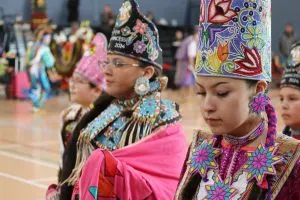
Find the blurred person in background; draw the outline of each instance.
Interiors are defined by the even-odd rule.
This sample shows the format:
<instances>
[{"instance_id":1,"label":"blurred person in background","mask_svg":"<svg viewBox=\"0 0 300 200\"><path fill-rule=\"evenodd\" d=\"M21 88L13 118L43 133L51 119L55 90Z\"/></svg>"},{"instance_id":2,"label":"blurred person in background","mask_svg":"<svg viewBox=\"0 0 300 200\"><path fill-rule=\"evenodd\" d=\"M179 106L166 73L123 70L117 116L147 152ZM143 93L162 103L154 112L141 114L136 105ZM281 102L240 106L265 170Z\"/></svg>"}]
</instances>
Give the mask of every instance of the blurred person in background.
<instances>
[{"instance_id":1,"label":"blurred person in background","mask_svg":"<svg viewBox=\"0 0 300 200\"><path fill-rule=\"evenodd\" d=\"M284 31L280 39L279 44L279 49L282 63L285 67L287 63L287 59L289 55L290 49L292 45L293 44L299 40L299 38L295 31L295 30L292 24L291 23L287 23L285 26Z\"/></svg>"},{"instance_id":2,"label":"blurred person in background","mask_svg":"<svg viewBox=\"0 0 300 200\"><path fill-rule=\"evenodd\" d=\"M284 131L284 134L291 136L297 139L300 139L300 82L300 43L296 43L292 48L288 61L288 65L285 69L284 74L281 81L281 85L280 96L282 113L282 117L285 123L286 127Z\"/></svg>"}]
</instances>

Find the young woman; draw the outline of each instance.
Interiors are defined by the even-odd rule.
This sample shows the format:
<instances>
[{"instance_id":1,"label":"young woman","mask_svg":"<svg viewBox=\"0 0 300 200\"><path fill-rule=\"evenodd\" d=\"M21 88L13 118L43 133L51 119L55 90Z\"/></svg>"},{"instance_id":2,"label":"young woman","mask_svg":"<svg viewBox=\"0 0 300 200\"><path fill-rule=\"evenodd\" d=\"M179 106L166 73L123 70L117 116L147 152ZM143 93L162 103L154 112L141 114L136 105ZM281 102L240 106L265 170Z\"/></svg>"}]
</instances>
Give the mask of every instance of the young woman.
<instances>
[{"instance_id":1,"label":"young woman","mask_svg":"<svg viewBox=\"0 0 300 200\"><path fill-rule=\"evenodd\" d=\"M280 96L281 102L282 116L284 120L287 127L285 127L284 134L291 136L297 139L300 139L300 114L299 116L300 108L300 43L297 43L292 47L289 60L288 61L289 65L288 65L282 78L281 85Z\"/></svg>"},{"instance_id":2,"label":"young woman","mask_svg":"<svg viewBox=\"0 0 300 200\"><path fill-rule=\"evenodd\" d=\"M89 106L101 95L105 84L103 71L99 67L99 63L107 63L107 42L106 38L102 33L98 33L94 38L91 44L90 48L83 56L75 69L74 73L70 79L70 99L72 103L69 107L62 112L62 128L60 136L61 145L61 149L60 151L61 157L68 147L69 142L71 141L72 135L76 126L79 122L82 117L87 113L90 108ZM47 199L52 199L49 197L58 196L56 185L50 185L48 192ZM58 182L62 184L62 180L61 173L63 168L61 160L60 167L58 177Z\"/></svg>"},{"instance_id":3,"label":"young woman","mask_svg":"<svg viewBox=\"0 0 300 200\"><path fill-rule=\"evenodd\" d=\"M134 0L125 0L121 8L120 13L113 31L108 50L108 62L106 66L102 65L106 82L106 94L101 96L94 105L94 109L87 114L76 127L70 148L73 152L66 156L63 163L69 166L62 173L66 180L61 187L61 199L70 199L73 192L72 199L80 199L84 200L95 199L173 199L178 182L186 151L185 135L179 122L180 116L177 105L169 100L161 98L161 92L166 85L166 80L160 76L162 69L162 51L159 45L158 32L154 24L143 16Z\"/></svg>"},{"instance_id":4,"label":"young woman","mask_svg":"<svg viewBox=\"0 0 300 200\"><path fill-rule=\"evenodd\" d=\"M300 194L298 188L300 184L299 179L300 174L299 161L300 150L298 141L282 135L276 135L276 113L265 93L267 86L267 82L271 80L270 74L271 66L270 1L266 0L256 0L252 1L240 0L221 1L209 0L201 0L200 39L198 55L195 71L197 75L197 88L199 95L199 105L201 109L201 113L212 133L197 132L190 147L190 151L187 156L187 161L183 171L183 176L178 188L175 199L185 200L192 199L300 199Z\"/></svg>"}]
</instances>

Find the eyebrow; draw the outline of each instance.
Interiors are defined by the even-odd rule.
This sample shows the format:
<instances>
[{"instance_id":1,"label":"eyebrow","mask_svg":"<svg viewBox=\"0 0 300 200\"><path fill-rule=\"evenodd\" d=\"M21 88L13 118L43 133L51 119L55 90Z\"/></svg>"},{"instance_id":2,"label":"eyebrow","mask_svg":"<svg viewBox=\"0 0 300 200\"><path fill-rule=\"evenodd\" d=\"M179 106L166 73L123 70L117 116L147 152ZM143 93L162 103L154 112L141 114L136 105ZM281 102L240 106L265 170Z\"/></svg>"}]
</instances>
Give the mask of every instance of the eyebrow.
<instances>
[{"instance_id":1,"label":"eyebrow","mask_svg":"<svg viewBox=\"0 0 300 200\"><path fill-rule=\"evenodd\" d=\"M227 82L219 82L211 86L211 88L215 88L220 85L225 84L230 84ZM203 87L200 83L196 82L196 83L198 86Z\"/></svg>"}]
</instances>

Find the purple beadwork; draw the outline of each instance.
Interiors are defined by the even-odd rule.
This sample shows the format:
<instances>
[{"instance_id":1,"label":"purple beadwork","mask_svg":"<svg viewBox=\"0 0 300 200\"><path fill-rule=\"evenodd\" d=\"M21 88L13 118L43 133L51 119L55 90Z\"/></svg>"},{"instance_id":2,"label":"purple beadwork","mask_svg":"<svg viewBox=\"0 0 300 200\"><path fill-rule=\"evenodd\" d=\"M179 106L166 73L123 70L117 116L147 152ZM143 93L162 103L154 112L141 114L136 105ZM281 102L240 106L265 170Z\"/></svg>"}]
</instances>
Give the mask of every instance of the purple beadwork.
<instances>
[{"instance_id":1,"label":"purple beadwork","mask_svg":"<svg viewBox=\"0 0 300 200\"><path fill-rule=\"evenodd\" d=\"M227 141L232 145L237 146L245 146L249 144L263 134L265 130L265 121L266 120L262 119L262 122L248 134L242 137L236 137L229 135L225 135L224 138Z\"/></svg>"},{"instance_id":2,"label":"purple beadwork","mask_svg":"<svg viewBox=\"0 0 300 200\"><path fill-rule=\"evenodd\" d=\"M259 93L255 96L254 96L250 102L249 107L251 112L255 113L259 115L263 112L265 111L267 105L269 104L270 100L270 99L266 94L262 93Z\"/></svg>"}]
</instances>

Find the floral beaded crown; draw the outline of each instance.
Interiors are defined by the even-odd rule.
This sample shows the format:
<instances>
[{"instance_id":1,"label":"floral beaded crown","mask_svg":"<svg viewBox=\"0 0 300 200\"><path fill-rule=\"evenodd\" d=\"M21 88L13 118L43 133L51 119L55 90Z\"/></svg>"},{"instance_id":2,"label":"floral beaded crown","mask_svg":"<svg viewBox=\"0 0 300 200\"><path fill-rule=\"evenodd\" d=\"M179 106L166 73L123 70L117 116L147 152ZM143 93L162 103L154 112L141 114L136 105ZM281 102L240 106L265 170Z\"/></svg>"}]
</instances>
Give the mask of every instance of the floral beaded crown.
<instances>
[{"instance_id":1,"label":"floral beaded crown","mask_svg":"<svg viewBox=\"0 0 300 200\"><path fill-rule=\"evenodd\" d=\"M114 27L110 41L108 49L109 53L113 53L134 58L143 61L152 65L162 70L162 50L159 45L159 36L158 31L155 25L140 12L138 4L135 0L124 0L123 4L121 8Z\"/></svg>"},{"instance_id":2,"label":"floral beaded crown","mask_svg":"<svg viewBox=\"0 0 300 200\"><path fill-rule=\"evenodd\" d=\"M271 18L270 14L271 10L271 0L201 0L200 9L200 22L199 39L197 57L195 68L195 74L203 76L216 76L236 78L256 80L262 80L271 81Z\"/></svg>"}]
</instances>

